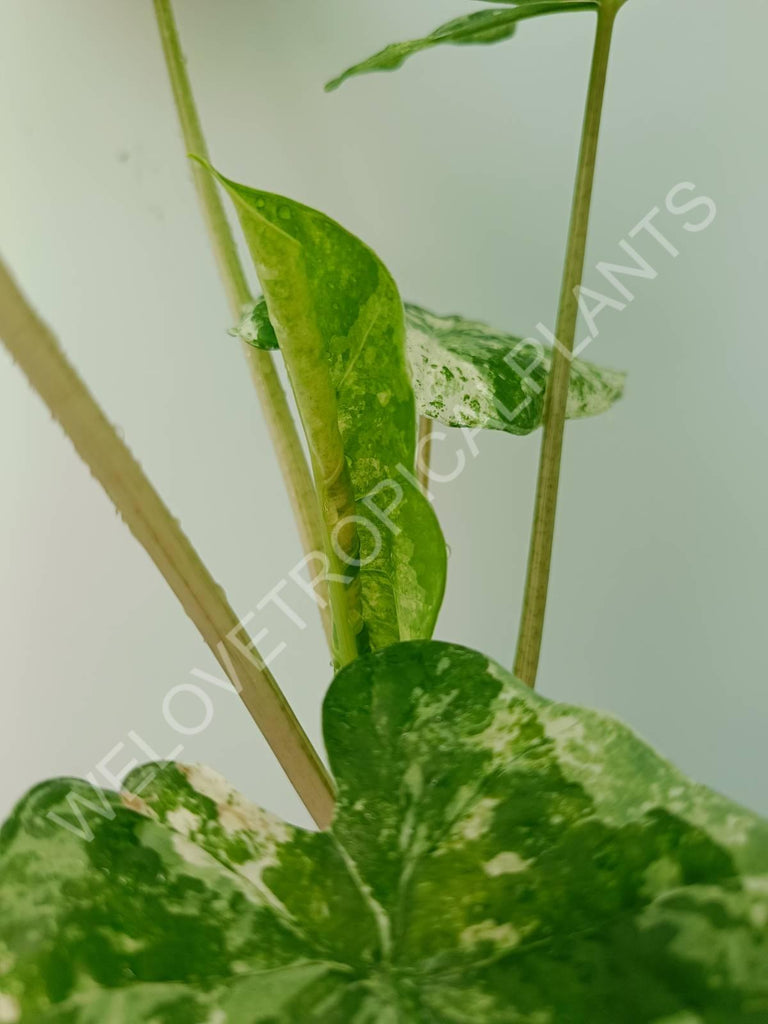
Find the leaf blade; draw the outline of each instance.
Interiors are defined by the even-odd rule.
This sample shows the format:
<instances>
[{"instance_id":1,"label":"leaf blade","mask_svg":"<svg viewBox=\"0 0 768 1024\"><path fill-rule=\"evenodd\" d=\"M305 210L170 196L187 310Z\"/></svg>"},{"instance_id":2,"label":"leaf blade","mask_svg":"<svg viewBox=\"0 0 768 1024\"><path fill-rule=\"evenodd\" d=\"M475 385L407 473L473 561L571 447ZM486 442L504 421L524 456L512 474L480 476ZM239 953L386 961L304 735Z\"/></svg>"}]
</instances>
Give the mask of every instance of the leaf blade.
<instances>
[{"instance_id":1,"label":"leaf blade","mask_svg":"<svg viewBox=\"0 0 768 1024\"><path fill-rule=\"evenodd\" d=\"M449 426L500 430L517 435L525 435L542 425L544 397L552 360L552 348L533 339L524 339L459 316L439 316L413 304L407 305L409 363L420 414ZM579 359L572 361L567 414L568 419L586 418L606 412L623 396L626 374Z\"/></svg>"},{"instance_id":2,"label":"leaf blade","mask_svg":"<svg viewBox=\"0 0 768 1024\"><path fill-rule=\"evenodd\" d=\"M692 1019L712 1024L758 1024L768 1010L768 822L687 779L610 716L547 701L480 654L450 644L420 641L388 648L351 664L333 682L324 706L324 733L340 796L331 831L309 834L255 808L208 768L172 766L134 771L127 784L142 796L104 796L113 818L88 812L94 835L90 844L51 824L46 812L65 814L67 788L59 779L27 796L0 835L0 892L6 912L0 920L1 993L31 1020L45 1024L95 1024L123 1012L122 1020L171 1023L247 1012L249 1020L288 1024L301 1020L345 1024L359 1013L362 1019L536 1024L544 1020L581 1020L604 1024L625 1020L661 1024ZM76 782L95 807L99 798Z\"/></svg>"},{"instance_id":3,"label":"leaf blade","mask_svg":"<svg viewBox=\"0 0 768 1024\"><path fill-rule=\"evenodd\" d=\"M449 44L457 45L488 44L504 41L514 35L519 21L533 17L570 10L588 10L597 8L597 3L592 0L509 0L517 6L499 7L472 13L452 20L440 26L428 35L401 43L391 44L365 60L350 67L326 84L326 91L334 91L350 78L369 73L399 69L413 55L440 45Z\"/></svg>"},{"instance_id":4,"label":"leaf blade","mask_svg":"<svg viewBox=\"0 0 768 1024\"><path fill-rule=\"evenodd\" d=\"M286 198L252 189L218 176L234 200L264 289L269 314L282 351L308 441L330 538L329 554L341 548L346 560L341 569L359 582L359 612L355 613L354 631L362 640L361 650L431 635L443 597L446 573L445 544L433 509L409 478L415 462L416 416L413 393L405 361L405 334L402 302L390 273L371 249L327 216ZM344 539L354 529L356 544Z\"/></svg>"}]
</instances>

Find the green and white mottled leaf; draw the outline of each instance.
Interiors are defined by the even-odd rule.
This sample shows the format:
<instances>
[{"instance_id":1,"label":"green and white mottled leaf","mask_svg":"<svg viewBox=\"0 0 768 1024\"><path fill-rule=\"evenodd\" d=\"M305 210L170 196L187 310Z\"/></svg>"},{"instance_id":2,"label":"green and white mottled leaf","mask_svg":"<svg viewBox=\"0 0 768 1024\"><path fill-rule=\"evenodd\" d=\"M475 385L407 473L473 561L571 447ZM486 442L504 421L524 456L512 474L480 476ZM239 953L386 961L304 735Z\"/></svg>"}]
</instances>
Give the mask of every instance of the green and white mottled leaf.
<instances>
[{"instance_id":1,"label":"green and white mottled leaf","mask_svg":"<svg viewBox=\"0 0 768 1024\"><path fill-rule=\"evenodd\" d=\"M542 424L546 383L551 367L552 347L495 330L483 323L456 316L439 316L413 304L406 304L406 352L419 415L456 427L499 429L518 435L528 434ZM589 417L605 412L623 396L626 377L624 373L575 358L572 363L566 415L571 419ZM255 347L270 349L279 348L263 299L245 313L236 333Z\"/></svg>"},{"instance_id":2,"label":"green and white mottled leaf","mask_svg":"<svg viewBox=\"0 0 768 1024\"><path fill-rule=\"evenodd\" d=\"M543 419L545 390L552 362L552 348L530 339L524 339L493 329L486 324L456 316L439 316L410 303L406 308L408 360L420 415L451 426L496 429L519 435L526 434L539 427ZM604 413L623 396L626 378L624 373L575 358L572 362L566 415L570 420Z\"/></svg>"},{"instance_id":3,"label":"green and white mottled leaf","mask_svg":"<svg viewBox=\"0 0 768 1024\"><path fill-rule=\"evenodd\" d=\"M132 773L123 800L66 780L46 783L24 798L0 835L0 1020L39 1024L258 1024L439 1024L764 1024L768 1017L768 822L683 777L613 718L541 699L481 654L444 643L414 641L357 660L337 676L324 703L324 733L339 796L332 830L315 834L289 826L250 804L207 768L156 765ZM66 806L79 799L81 820Z\"/></svg>"},{"instance_id":4,"label":"green and white mottled leaf","mask_svg":"<svg viewBox=\"0 0 768 1024\"><path fill-rule=\"evenodd\" d=\"M496 43L509 38L515 33L518 21L538 16L568 11L593 10L598 6L596 0L509 0L508 5L479 11L451 20L426 36L405 42L392 44L365 60L354 65L326 85L328 91L336 89L349 78L373 72L394 70L400 68L408 58L417 53L441 45L450 44L459 45Z\"/></svg>"},{"instance_id":5,"label":"green and white mottled leaf","mask_svg":"<svg viewBox=\"0 0 768 1024\"><path fill-rule=\"evenodd\" d=\"M446 576L446 547L434 511L413 481L416 451L416 411L405 355L405 328L402 302L392 277L373 251L329 217L291 200L243 186L218 176L235 203L259 276L307 437L329 537L328 554L344 556L344 563L334 571L354 577L359 564L360 613L356 628L358 650L377 649L399 641L431 636L443 596Z\"/></svg>"}]
</instances>

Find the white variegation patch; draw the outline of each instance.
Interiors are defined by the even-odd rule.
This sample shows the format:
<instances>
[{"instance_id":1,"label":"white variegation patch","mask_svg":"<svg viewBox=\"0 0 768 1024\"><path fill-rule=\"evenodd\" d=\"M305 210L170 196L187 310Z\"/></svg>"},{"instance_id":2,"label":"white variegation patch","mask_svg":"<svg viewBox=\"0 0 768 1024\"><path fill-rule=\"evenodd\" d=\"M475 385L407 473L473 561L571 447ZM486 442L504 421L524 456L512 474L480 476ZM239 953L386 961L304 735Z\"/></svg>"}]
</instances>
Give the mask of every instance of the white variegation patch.
<instances>
[{"instance_id":1,"label":"white variegation patch","mask_svg":"<svg viewBox=\"0 0 768 1024\"><path fill-rule=\"evenodd\" d=\"M247 800L220 775L212 769L198 765L180 766L193 789L217 803L217 822L226 834L234 835L240 832L262 836L265 840L265 844L273 850L281 843L289 841L293 830L281 819ZM176 828L176 820L182 822L179 830L186 834L201 826L199 817L181 809L168 815L169 824ZM171 814L179 814L178 819L171 819Z\"/></svg>"},{"instance_id":2,"label":"white variegation patch","mask_svg":"<svg viewBox=\"0 0 768 1024\"><path fill-rule=\"evenodd\" d=\"M140 796L132 793L122 792L120 795L121 802L127 808L146 817L157 818L156 814Z\"/></svg>"},{"instance_id":3,"label":"white variegation patch","mask_svg":"<svg viewBox=\"0 0 768 1024\"><path fill-rule=\"evenodd\" d=\"M428 418L455 426L472 427L482 420L489 421L497 417L492 389L480 370L470 362L444 349L437 336L410 326L408 332L408 360L420 414Z\"/></svg>"},{"instance_id":4,"label":"white variegation patch","mask_svg":"<svg viewBox=\"0 0 768 1024\"><path fill-rule=\"evenodd\" d=\"M515 874L521 873L528 870L534 862L531 858L527 860L523 858L517 853L513 851L503 851L484 864L484 872L491 877L497 877L502 875Z\"/></svg>"},{"instance_id":5,"label":"white variegation patch","mask_svg":"<svg viewBox=\"0 0 768 1024\"><path fill-rule=\"evenodd\" d=\"M16 998L12 995L0 992L0 1024L17 1024L21 1019L21 1008Z\"/></svg>"},{"instance_id":6,"label":"white variegation patch","mask_svg":"<svg viewBox=\"0 0 768 1024\"><path fill-rule=\"evenodd\" d=\"M461 820L458 827L460 835L466 840L474 841L487 832L492 823L494 810L498 806L499 800L491 798L483 798L474 803L469 814Z\"/></svg>"},{"instance_id":7,"label":"white variegation patch","mask_svg":"<svg viewBox=\"0 0 768 1024\"><path fill-rule=\"evenodd\" d=\"M200 794L207 797L218 805L222 806L227 804L235 791L223 776L209 767L201 764L194 764L186 766L180 766L182 771L186 776L191 786Z\"/></svg>"},{"instance_id":8,"label":"white variegation patch","mask_svg":"<svg viewBox=\"0 0 768 1024\"><path fill-rule=\"evenodd\" d=\"M573 715L565 714L545 720L545 735L554 740L559 751L565 742L583 743L585 732L583 722Z\"/></svg>"},{"instance_id":9,"label":"white variegation patch","mask_svg":"<svg viewBox=\"0 0 768 1024\"><path fill-rule=\"evenodd\" d=\"M512 949L519 945L521 938L521 933L510 924L500 924L492 920L487 920L467 928L460 934L460 944L466 948L472 948L481 944L489 943L503 949Z\"/></svg>"},{"instance_id":10,"label":"white variegation patch","mask_svg":"<svg viewBox=\"0 0 768 1024\"><path fill-rule=\"evenodd\" d=\"M193 841L182 834L174 833L171 838L173 847L180 857L190 866L202 868L211 868L215 863L214 858L207 852Z\"/></svg>"},{"instance_id":11,"label":"white variegation patch","mask_svg":"<svg viewBox=\"0 0 768 1024\"><path fill-rule=\"evenodd\" d=\"M514 702L499 708L487 728L472 739L473 743L493 754L495 763L502 767L508 765L518 751L518 741L520 737L522 726L520 710Z\"/></svg>"},{"instance_id":12,"label":"white variegation patch","mask_svg":"<svg viewBox=\"0 0 768 1024\"><path fill-rule=\"evenodd\" d=\"M200 817L185 808L178 808L167 813L166 820L172 828L183 836L188 836L199 828L201 823Z\"/></svg>"}]
</instances>

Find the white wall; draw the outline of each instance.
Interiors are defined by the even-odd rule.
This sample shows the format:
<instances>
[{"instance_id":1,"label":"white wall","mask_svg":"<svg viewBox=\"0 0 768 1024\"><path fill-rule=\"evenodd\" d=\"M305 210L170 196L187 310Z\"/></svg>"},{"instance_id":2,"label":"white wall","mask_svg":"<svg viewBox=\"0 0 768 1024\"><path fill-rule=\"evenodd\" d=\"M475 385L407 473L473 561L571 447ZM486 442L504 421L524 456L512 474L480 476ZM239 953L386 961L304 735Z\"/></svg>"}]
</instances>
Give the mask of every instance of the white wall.
<instances>
[{"instance_id":1,"label":"white wall","mask_svg":"<svg viewBox=\"0 0 768 1024\"><path fill-rule=\"evenodd\" d=\"M706 233L685 233L681 218L659 221L681 252L677 260L651 247L659 278L637 283L635 302L625 312L605 311L590 357L630 371L627 399L611 415L569 429L541 687L546 694L614 710L690 773L767 813L766 511L767 359L764 334L766 175L764 43L768 12L762 0L741 0L738 17L715 0L631 0L619 22L605 118L589 263L618 258L618 241L680 181L691 181L718 203L718 218ZM225 333L229 319L197 212L165 79L149 0L1 0L0 26L2 177L0 225L3 253L243 615L292 567L300 553L276 463L237 346ZM390 0L386 5L347 0L178 0L178 15L215 162L232 177L303 200L333 215L380 251L407 296L444 312L460 311L525 334L554 318L592 30L591 15L538 20L505 45L425 54L397 75L362 79L327 97L323 80L385 42L420 32L471 7L462 0ZM130 729L164 755L178 740L160 710L167 690L214 663L167 589L7 357L0 357L0 638L2 654L0 811L46 775L87 773L122 740L113 768L137 754ZM451 553L449 590L438 634L511 662L521 595L538 441L487 434L459 479L436 490ZM260 803L303 821L301 809L237 700L214 690L215 720L182 755L214 764ZM275 670L310 733L319 742L319 708L330 670L311 606L298 604L312 624L305 634L262 620L288 646ZM437 466L450 469L454 456L446 444Z\"/></svg>"}]
</instances>

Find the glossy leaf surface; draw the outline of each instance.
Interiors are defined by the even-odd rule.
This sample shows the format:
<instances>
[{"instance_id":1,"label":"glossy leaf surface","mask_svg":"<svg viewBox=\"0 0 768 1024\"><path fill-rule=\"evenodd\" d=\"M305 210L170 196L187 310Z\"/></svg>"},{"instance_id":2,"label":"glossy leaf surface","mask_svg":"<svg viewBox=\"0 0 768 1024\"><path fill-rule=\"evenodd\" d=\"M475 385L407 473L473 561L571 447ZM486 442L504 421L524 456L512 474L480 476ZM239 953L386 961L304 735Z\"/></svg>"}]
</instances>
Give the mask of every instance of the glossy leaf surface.
<instances>
[{"instance_id":1,"label":"glossy leaf surface","mask_svg":"<svg viewBox=\"0 0 768 1024\"><path fill-rule=\"evenodd\" d=\"M250 804L207 768L141 768L128 780L134 796L99 795L84 784L59 779L34 789L17 808L0 837L0 1006L5 1020L53 1024L233 1022L359 1024L762 1024L768 1013L768 823L703 787L691 783L616 721L604 715L545 701L478 653L440 642L400 644L356 662L337 676L324 703L324 732L339 797L332 830L313 834L287 825ZM67 806L80 800L80 821Z\"/></svg>"},{"instance_id":2,"label":"glossy leaf surface","mask_svg":"<svg viewBox=\"0 0 768 1024\"><path fill-rule=\"evenodd\" d=\"M235 203L264 291L269 315L279 341L309 444L317 485L329 530L329 548L348 557L339 569L353 577L359 562L363 617L358 629L361 650L431 635L445 588L446 548L434 511L413 482L416 446L416 409L406 361L403 305L393 279L374 252L330 218L301 204L220 178ZM333 524L351 522L357 535L357 548L346 545L344 535Z\"/></svg>"}]
</instances>

